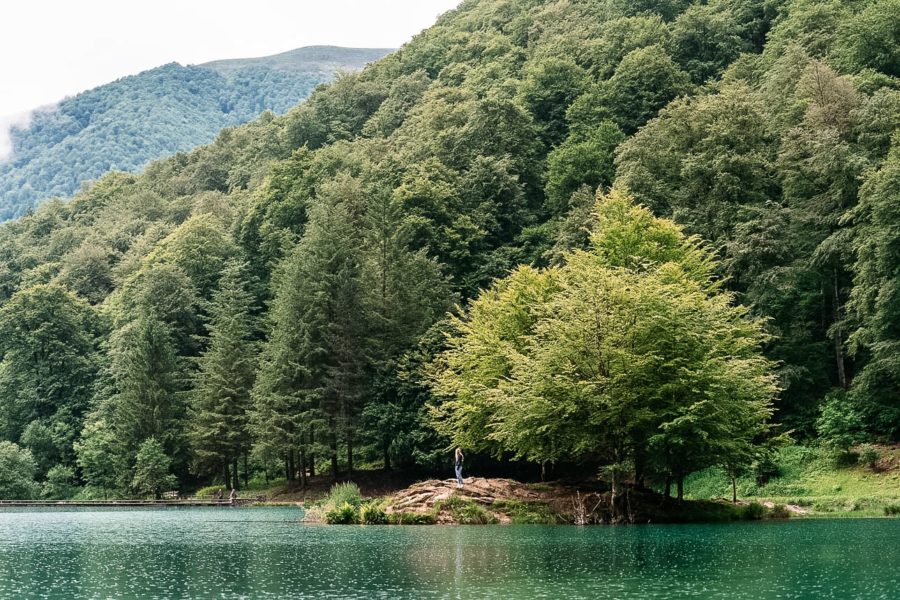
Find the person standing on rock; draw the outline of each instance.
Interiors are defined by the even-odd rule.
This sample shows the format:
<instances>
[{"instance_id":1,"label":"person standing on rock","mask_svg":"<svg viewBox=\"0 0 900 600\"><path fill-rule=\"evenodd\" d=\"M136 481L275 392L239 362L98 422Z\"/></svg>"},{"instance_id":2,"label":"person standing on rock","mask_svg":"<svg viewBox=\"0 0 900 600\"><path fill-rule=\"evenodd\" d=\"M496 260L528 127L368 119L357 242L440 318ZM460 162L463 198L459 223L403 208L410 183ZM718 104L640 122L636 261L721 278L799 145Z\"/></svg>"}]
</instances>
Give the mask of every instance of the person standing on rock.
<instances>
[{"instance_id":1,"label":"person standing on rock","mask_svg":"<svg viewBox=\"0 0 900 600\"><path fill-rule=\"evenodd\" d=\"M464 456L462 451L460 447L455 448L455 471L457 482L457 488L463 488L463 464Z\"/></svg>"}]
</instances>

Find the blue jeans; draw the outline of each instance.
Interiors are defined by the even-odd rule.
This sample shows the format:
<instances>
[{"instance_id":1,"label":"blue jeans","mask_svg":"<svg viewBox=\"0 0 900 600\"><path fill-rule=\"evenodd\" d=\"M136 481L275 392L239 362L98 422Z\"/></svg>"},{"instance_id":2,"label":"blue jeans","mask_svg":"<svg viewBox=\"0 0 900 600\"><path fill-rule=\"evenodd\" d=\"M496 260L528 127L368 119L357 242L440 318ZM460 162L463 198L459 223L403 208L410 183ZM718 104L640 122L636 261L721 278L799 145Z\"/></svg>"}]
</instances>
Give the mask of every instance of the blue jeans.
<instances>
[{"instance_id":1,"label":"blue jeans","mask_svg":"<svg viewBox=\"0 0 900 600\"><path fill-rule=\"evenodd\" d=\"M459 464L455 466L455 471L457 482L458 485L462 486L463 484L463 477L462 472L463 468L461 464Z\"/></svg>"}]
</instances>

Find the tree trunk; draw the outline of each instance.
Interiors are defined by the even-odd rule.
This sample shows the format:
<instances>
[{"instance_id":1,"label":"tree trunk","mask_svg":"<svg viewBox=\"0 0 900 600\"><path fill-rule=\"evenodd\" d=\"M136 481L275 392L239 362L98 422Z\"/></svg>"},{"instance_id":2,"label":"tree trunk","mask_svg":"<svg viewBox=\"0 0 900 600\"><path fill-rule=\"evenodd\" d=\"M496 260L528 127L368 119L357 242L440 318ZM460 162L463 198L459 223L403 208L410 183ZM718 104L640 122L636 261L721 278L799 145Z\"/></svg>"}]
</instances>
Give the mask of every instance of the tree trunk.
<instances>
[{"instance_id":1,"label":"tree trunk","mask_svg":"<svg viewBox=\"0 0 900 600\"><path fill-rule=\"evenodd\" d=\"M332 421L331 444L331 455L332 477L334 481L338 478L338 447L337 430L334 421Z\"/></svg>"},{"instance_id":2,"label":"tree trunk","mask_svg":"<svg viewBox=\"0 0 900 600\"><path fill-rule=\"evenodd\" d=\"M308 483L307 479L306 466L306 455L305 451L301 448L299 452L300 480L302 488L306 488Z\"/></svg>"},{"instance_id":3,"label":"tree trunk","mask_svg":"<svg viewBox=\"0 0 900 600\"><path fill-rule=\"evenodd\" d=\"M611 473L611 486L610 505L612 521L614 522L618 522L620 517L620 508L618 476L617 469L614 468Z\"/></svg>"},{"instance_id":4,"label":"tree trunk","mask_svg":"<svg viewBox=\"0 0 900 600\"><path fill-rule=\"evenodd\" d=\"M249 474L248 455L246 451L243 456L244 478L244 486L245 488L249 487Z\"/></svg>"},{"instance_id":5,"label":"tree trunk","mask_svg":"<svg viewBox=\"0 0 900 600\"><path fill-rule=\"evenodd\" d=\"M238 465L238 459L234 457L233 462L233 481L232 481L234 490L240 488L239 476Z\"/></svg>"},{"instance_id":6,"label":"tree trunk","mask_svg":"<svg viewBox=\"0 0 900 600\"><path fill-rule=\"evenodd\" d=\"M682 501L684 497L684 476L680 474L677 478L677 500Z\"/></svg>"},{"instance_id":7,"label":"tree trunk","mask_svg":"<svg viewBox=\"0 0 900 600\"><path fill-rule=\"evenodd\" d=\"M231 489L231 479L230 474L229 463L226 459L223 466L223 481L225 490L227 491Z\"/></svg>"},{"instance_id":8,"label":"tree trunk","mask_svg":"<svg viewBox=\"0 0 900 600\"><path fill-rule=\"evenodd\" d=\"M841 328L838 324L840 320L840 304L838 275L835 269L833 276L833 321L835 325L834 334L834 347L839 385L844 389L848 388L843 351L843 345Z\"/></svg>"},{"instance_id":9,"label":"tree trunk","mask_svg":"<svg viewBox=\"0 0 900 600\"><path fill-rule=\"evenodd\" d=\"M735 505L737 501L736 490L736 477L732 475L731 477L732 489L732 498L734 504L735 502Z\"/></svg>"},{"instance_id":10,"label":"tree trunk","mask_svg":"<svg viewBox=\"0 0 900 600\"><path fill-rule=\"evenodd\" d=\"M390 442L385 442L383 445L383 453L384 471L391 471L390 448Z\"/></svg>"},{"instance_id":11,"label":"tree trunk","mask_svg":"<svg viewBox=\"0 0 900 600\"><path fill-rule=\"evenodd\" d=\"M352 435L348 430L347 435L347 452L348 472L349 476L353 476L353 442Z\"/></svg>"},{"instance_id":12,"label":"tree trunk","mask_svg":"<svg viewBox=\"0 0 900 600\"><path fill-rule=\"evenodd\" d=\"M288 457L287 461L288 467L288 482L292 483L296 481L295 456L294 450L292 448L288 453Z\"/></svg>"},{"instance_id":13,"label":"tree trunk","mask_svg":"<svg viewBox=\"0 0 900 600\"><path fill-rule=\"evenodd\" d=\"M671 498L671 490L672 478L668 474L665 478L664 495L666 499Z\"/></svg>"}]
</instances>

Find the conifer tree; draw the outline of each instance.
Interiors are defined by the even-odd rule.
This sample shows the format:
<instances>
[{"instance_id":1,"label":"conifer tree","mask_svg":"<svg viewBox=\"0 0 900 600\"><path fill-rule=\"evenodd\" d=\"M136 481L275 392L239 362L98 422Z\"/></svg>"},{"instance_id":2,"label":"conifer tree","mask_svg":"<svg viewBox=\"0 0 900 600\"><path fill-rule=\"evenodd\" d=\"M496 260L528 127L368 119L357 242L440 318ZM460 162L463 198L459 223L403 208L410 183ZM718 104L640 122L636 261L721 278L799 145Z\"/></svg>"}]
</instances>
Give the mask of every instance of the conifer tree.
<instances>
[{"instance_id":1,"label":"conifer tree","mask_svg":"<svg viewBox=\"0 0 900 600\"><path fill-rule=\"evenodd\" d=\"M254 337L253 297L247 288L245 263L231 260L222 273L218 288L209 307L209 347L198 360L199 369L194 379L191 420L189 433L194 454L200 468L218 468L223 475L226 488L232 487L232 479L229 473L230 465L236 464L238 457L248 452L250 443L248 410L255 372L256 352ZM238 472L234 469L234 487L238 485Z\"/></svg>"},{"instance_id":2,"label":"conifer tree","mask_svg":"<svg viewBox=\"0 0 900 600\"><path fill-rule=\"evenodd\" d=\"M367 362L366 322L361 283L362 259L358 231L338 190L333 190L310 208L310 219L303 238L284 264L272 309L272 333L266 347L258 386L254 389L255 405L254 425L257 438L288 454L299 445L303 454L315 453L321 441L331 455L332 475L336 476L338 468L338 447L341 440L346 444L348 469L352 470L356 423L360 407L363 370ZM271 442L261 439L266 434L274 436Z\"/></svg>"}]
</instances>

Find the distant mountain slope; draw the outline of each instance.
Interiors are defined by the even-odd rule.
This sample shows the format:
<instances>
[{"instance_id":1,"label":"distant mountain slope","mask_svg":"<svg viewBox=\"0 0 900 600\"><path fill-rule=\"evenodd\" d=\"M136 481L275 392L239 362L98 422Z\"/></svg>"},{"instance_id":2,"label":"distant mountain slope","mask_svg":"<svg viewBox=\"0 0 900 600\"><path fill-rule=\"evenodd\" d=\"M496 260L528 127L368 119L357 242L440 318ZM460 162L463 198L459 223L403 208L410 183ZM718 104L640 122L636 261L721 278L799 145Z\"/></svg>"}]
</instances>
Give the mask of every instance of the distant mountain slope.
<instances>
[{"instance_id":1,"label":"distant mountain slope","mask_svg":"<svg viewBox=\"0 0 900 600\"><path fill-rule=\"evenodd\" d=\"M0 221L20 216L42 199L57 196L70 196L79 190L82 181L94 179L111 170L137 171L151 160L211 142L222 128L245 123L266 110L281 114L309 95L316 86L331 79L338 70L356 70L388 53L388 49L362 49L317 46L298 49L269 57L226 60L188 66L172 63L115 81L66 99L51 109L41 109L34 113L28 128L12 128L13 153L0 167Z\"/></svg>"},{"instance_id":2,"label":"distant mountain slope","mask_svg":"<svg viewBox=\"0 0 900 600\"><path fill-rule=\"evenodd\" d=\"M298 73L308 73L317 71L330 75L336 70L345 69L361 69L367 64L383 57L393 50L384 48L348 48L332 46L309 46L266 57L218 60L196 65L214 70L226 76L250 67L262 67Z\"/></svg>"}]
</instances>

